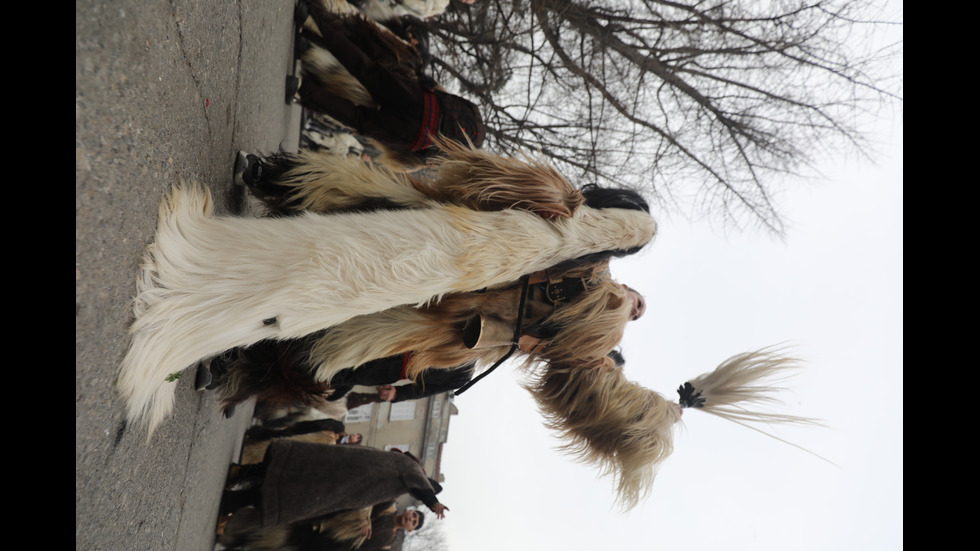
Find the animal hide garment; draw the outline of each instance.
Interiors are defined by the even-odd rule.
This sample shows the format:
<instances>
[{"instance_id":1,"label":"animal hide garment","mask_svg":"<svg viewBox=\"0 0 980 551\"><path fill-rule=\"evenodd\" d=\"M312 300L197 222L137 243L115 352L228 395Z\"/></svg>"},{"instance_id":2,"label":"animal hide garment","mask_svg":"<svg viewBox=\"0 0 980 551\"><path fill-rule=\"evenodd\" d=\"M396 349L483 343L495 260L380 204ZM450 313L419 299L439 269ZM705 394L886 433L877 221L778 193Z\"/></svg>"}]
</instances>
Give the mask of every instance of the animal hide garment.
<instances>
[{"instance_id":1,"label":"animal hide garment","mask_svg":"<svg viewBox=\"0 0 980 551\"><path fill-rule=\"evenodd\" d=\"M572 217L549 221L523 209L483 212L432 202L429 208L261 219L214 216L211 194L199 186L177 187L161 203L156 240L148 246L138 281L131 346L121 364L118 388L127 401L129 420L143 420L150 434L173 409L174 385L167 377L228 349L264 340L301 337L352 318L406 304L420 305L448 293L472 291L516 280L524 274L542 270L563 261L596 252L640 246L652 240L656 224L647 213L632 210L579 208Z\"/></svg>"}]
</instances>

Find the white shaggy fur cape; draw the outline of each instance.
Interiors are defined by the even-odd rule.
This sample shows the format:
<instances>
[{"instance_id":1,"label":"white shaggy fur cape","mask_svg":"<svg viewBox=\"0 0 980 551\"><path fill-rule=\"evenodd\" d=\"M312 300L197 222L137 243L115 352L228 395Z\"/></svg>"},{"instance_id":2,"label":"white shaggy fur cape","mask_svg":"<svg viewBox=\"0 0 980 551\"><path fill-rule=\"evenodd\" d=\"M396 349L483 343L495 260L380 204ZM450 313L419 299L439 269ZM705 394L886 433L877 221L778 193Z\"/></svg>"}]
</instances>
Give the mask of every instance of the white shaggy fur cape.
<instances>
[{"instance_id":1,"label":"white shaggy fur cape","mask_svg":"<svg viewBox=\"0 0 980 551\"><path fill-rule=\"evenodd\" d=\"M213 216L211 193L199 186L177 187L162 201L155 243L148 245L138 283L131 347L122 362L118 386L127 401L129 421L142 419L151 434L173 408L174 386L167 377L226 350L272 338L297 338L359 316L406 304L422 304L448 293L472 291L518 279L521 275L544 269L565 260L600 251L640 246L650 241L656 229L652 217L641 211L580 207L571 218L549 221L522 209L482 212L432 202L428 208L351 214L306 215L288 218L255 219Z\"/></svg>"}]
</instances>

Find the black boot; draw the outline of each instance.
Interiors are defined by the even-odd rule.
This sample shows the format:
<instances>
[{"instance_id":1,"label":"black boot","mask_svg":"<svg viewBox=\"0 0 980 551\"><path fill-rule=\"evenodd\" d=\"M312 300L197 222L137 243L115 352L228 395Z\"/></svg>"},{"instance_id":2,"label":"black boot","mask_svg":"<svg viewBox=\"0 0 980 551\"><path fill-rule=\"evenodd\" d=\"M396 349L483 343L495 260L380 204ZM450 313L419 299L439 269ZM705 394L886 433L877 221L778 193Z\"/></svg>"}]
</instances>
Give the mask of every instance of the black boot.
<instances>
[{"instance_id":1,"label":"black boot","mask_svg":"<svg viewBox=\"0 0 980 551\"><path fill-rule=\"evenodd\" d=\"M292 75L286 75L285 94L285 100L287 104L292 104L296 102L297 98L297 94L301 85L301 81L300 78Z\"/></svg>"},{"instance_id":2,"label":"black boot","mask_svg":"<svg viewBox=\"0 0 980 551\"><path fill-rule=\"evenodd\" d=\"M260 498L259 487L240 490L224 490L222 499L219 510L219 515L223 515L230 514L249 506L257 507L260 503Z\"/></svg>"},{"instance_id":3,"label":"black boot","mask_svg":"<svg viewBox=\"0 0 980 551\"><path fill-rule=\"evenodd\" d=\"M294 48L294 55L295 59L301 59L303 55L311 46L309 41L304 37L300 34L297 33L295 37Z\"/></svg>"},{"instance_id":4,"label":"black boot","mask_svg":"<svg viewBox=\"0 0 980 551\"><path fill-rule=\"evenodd\" d=\"M309 8L306 3L306 0L299 0L296 5L294 12L294 20L295 24L302 27L310 15L309 12Z\"/></svg>"},{"instance_id":5,"label":"black boot","mask_svg":"<svg viewBox=\"0 0 980 551\"><path fill-rule=\"evenodd\" d=\"M251 464L240 464L234 463L230 466L226 481L226 488L230 491L236 491L258 487L262 482L265 476L267 468L267 463ZM235 486L239 486L239 490L229 490Z\"/></svg>"},{"instance_id":6,"label":"black boot","mask_svg":"<svg viewBox=\"0 0 980 551\"><path fill-rule=\"evenodd\" d=\"M198 364L195 380L195 389L198 391L202 391L210 388L214 383L212 374L210 369L206 362L202 362Z\"/></svg>"},{"instance_id":7,"label":"black boot","mask_svg":"<svg viewBox=\"0 0 980 551\"><path fill-rule=\"evenodd\" d=\"M240 151L237 156L234 171L234 180L235 184L252 188L257 187L262 180L264 169L262 162L257 156Z\"/></svg>"},{"instance_id":8,"label":"black boot","mask_svg":"<svg viewBox=\"0 0 980 551\"><path fill-rule=\"evenodd\" d=\"M199 391L208 390L213 390L222 384L222 380L226 370L227 355L225 354L210 359L202 362L198 366L195 381L195 389Z\"/></svg>"}]
</instances>

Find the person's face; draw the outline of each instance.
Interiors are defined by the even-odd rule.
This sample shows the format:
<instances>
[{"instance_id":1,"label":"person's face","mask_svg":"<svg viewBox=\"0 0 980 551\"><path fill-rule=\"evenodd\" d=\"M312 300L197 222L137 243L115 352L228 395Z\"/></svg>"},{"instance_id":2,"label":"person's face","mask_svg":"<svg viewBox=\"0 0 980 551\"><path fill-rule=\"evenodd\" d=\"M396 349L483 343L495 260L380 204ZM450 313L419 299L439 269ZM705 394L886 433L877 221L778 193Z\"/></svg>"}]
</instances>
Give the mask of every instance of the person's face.
<instances>
[{"instance_id":1,"label":"person's face","mask_svg":"<svg viewBox=\"0 0 980 551\"><path fill-rule=\"evenodd\" d=\"M351 435L349 441L354 444L356 444L360 443L362 439L362 435L358 433L356 433Z\"/></svg>"},{"instance_id":2,"label":"person's face","mask_svg":"<svg viewBox=\"0 0 980 551\"><path fill-rule=\"evenodd\" d=\"M406 532L410 532L416 529L418 525L420 512L414 511L407 511L407 512L399 516L396 522L396 528L402 529Z\"/></svg>"},{"instance_id":3,"label":"person's face","mask_svg":"<svg viewBox=\"0 0 980 551\"><path fill-rule=\"evenodd\" d=\"M632 306L628 319L633 322L643 316L646 310L646 302L644 297L635 290L624 285L627 289L628 300L632 301Z\"/></svg>"}]
</instances>

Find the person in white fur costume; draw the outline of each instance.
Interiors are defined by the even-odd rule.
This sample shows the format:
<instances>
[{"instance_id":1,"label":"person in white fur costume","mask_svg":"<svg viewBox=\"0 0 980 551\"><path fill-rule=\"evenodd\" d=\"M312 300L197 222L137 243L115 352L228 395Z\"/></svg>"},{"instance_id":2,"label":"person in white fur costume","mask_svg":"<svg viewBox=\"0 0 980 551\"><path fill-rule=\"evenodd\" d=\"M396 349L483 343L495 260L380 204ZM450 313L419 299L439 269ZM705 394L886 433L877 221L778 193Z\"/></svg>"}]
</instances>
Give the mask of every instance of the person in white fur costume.
<instances>
[{"instance_id":1,"label":"person in white fur costume","mask_svg":"<svg viewBox=\"0 0 980 551\"><path fill-rule=\"evenodd\" d=\"M197 187L176 188L163 202L156 241L149 245L138 284L132 345L121 366L119 388L128 401L130 420L143 419L151 433L173 408L173 387L167 376L227 350L267 340L294 339L329 329L309 354L316 379L327 383L335 372L404 348L415 353L405 369L416 375L422 368L459 366L457 354L469 354L452 338L444 342L437 328L456 310L490 309L494 294L524 275L571 264L579 270L602 270L611 257L634 253L653 238L656 227L641 196L623 189L585 195L545 164L502 157L444 142L445 155L430 182L368 166L358 160L306 153L286 157L288 161L254 165L269 170L263 179L249 174L253 189L280 192L280 206L299 215L265 219L213 217L209 193ZM776 401L767 382L785 377L798 364L776 350L766 349L733 357L714 370L682 385L676 403L627 379L623 368L609 357L628 320L636 316L626 290L602 277L601 293L592 292L581 310L565 306L560 329L548 342L531 345L525 365L537 365L525 386L533 394L548 425L564 438L563 450L615 477L619 502L628 510L649 491L658 467L671 453L673 430L684 407L694 407L737 422L798 423L809 419L755 411L746 406ZM413 332L426 328L424 339L409 338Z\"/></svg>"},{"instance_id":2,"label":"person in white fur costume","mask_svg":"<svg viewBox=\"0 0 980 551\"><path fill-rule=\"evenodd\" d=\"M438 301L443 295L497 286L571 259L598 253L633 252L652 240L656 226L641 198L634 208L593 208L583 203L582 195L551 167L535 162L510 159L460 146L449 146L430 183L365 165L356 159L332 159L319 188L335 201L355 200L379 186L389 195L396 190L413 205L407 209L259 219L214 216L210 193L199 186L175 187L162 203L156 239L147 249L138 282L131 346L121 365L118 387L128 403L129 421L143 420L150 435L173 408L174 386L168 377L227 350L267 339L297 338L340 324L354 317L384 311L400 305L421 305Z\"/></svg>"}]
</instances>

